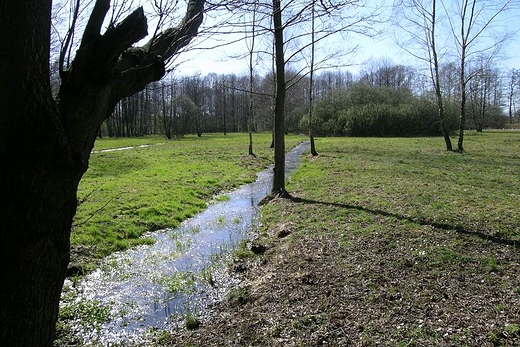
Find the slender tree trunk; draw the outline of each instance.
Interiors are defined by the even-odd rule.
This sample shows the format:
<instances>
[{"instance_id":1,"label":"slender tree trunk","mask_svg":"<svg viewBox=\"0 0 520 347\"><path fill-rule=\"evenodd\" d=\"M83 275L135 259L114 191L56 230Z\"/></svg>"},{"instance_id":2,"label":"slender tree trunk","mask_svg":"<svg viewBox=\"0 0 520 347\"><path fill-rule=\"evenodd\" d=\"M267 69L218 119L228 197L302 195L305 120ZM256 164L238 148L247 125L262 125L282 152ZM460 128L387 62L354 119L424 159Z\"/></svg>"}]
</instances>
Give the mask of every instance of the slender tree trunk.
<instances>
[{"instance_id":1,"label":"slender tree trunk","mask_svg":"<svg viewBox=\"0 0 520 347\"><path fill-rule=\"evenodd\" d=\"M270 149L274 149L275 147L275 114L274 110L276 109L276 101L277 103L276 92L277 79L276 68L276 57L275 50L276 52L275 44L275 40L273 40L272 45L273 43L272 50L272 57L271 61L272 67L272 75L273 79L272 80L273 93L272 103L271 107L273 112L270 112L270 115L272 115L272 132L271 130L272 135L271 140Z\"/></svg>"},{"instance_id":2,"label":"slender tree trunk","mask_svg":"<svg viewBox=\"0 0 520 347\"><path fill-rule=\"evenodd\" d=\"M439 66L436 43L435 37L436 23L436 0L432 0L432 11L431 15L432 21L431 33L430 46L433 59L433 74L435 91L437 102L439 119L441 128L447 151L452 151L453 149L451 140L448 132L445 126L445 111L444 102L441 89L440 76Z\"/></svg>"},{"instance_id":3,"label":"slender tree trunk","mask_svg":"<svg viewBox=\"0 0 520 347\"><path fill-rule=\"evenodd\" d=\"M466 87L465 64L465 47L462 47L462 56L460 68L460 72L459 81L461 97L460 104L460 115L459 130L459 134L457 146L457 152L463 152L464 150L463 145L465 125L466 123L466 97L467 99L466 91Z\"/></svg>"},{"instance_id":4,"label":"slender tree trunk","mask_svg":"<svg viewBox=\"0 0 520 347\"><path fill-rule=\"evenodd\" d=\"M509 87L508 102L508 108L509 124L512 125L513 123L513 110L514 96L514 92L516 76L516 72L513 68L513 70L511 70L511 78Z\"/></svg>"},{"instance_id":5,"label":"slender tree trunk","mask_svg":"<svg viewBox=\"0 0 520 347\"><path fill-rule=\"evenodd\" d=\"M162 83L161 88L161 94L162 98L161 102L162 112L163 124L164 132L168 140L172 138L171 130L172 132L171 125L171 121L172 117L171 110L171 104L167 106L167 99L165 89L168 87Z\"/></svg>"},{"instance_id":6,"label":"slender tree trunk","mask_svg":"<svg viewBox=\"0 0 520 347\"><path fill-rule=\"evenodd\" d=\"M227 135L227 119L226 114L227 110L226 99L226 94L227 94L224 90L223 99L223 106L222 110L223 112L223 134L226 135Z\"/></svg>"},{"instance_id":7,"label":"slender tree trunk","mask_svg":"<svg viewBox=\"0 0 520 347\"><path fill-rule=\"evenodd\" d=\"M314 70L315 48L315 0L312 0L311 17L311 60L310 64L309 87L309 109L308 113L309 121L309 128L310 150L312 156L317 156L318 154L315 147L314 133L313 120L313 107L314 85Z\"/></svg>"},{"instance_id":8,"label":"slender tree trunk","mask_svg":"<svg viewBox=\"0 0 520 347\"><path fill-rule=\"evenodd\" d=\"M250 156L254 156L253 145L253 140L252 131L254 118L253 113L253 68L253 59L255 44L255 35L256 35L255 31L256 11L256 6L253 10L251 40L251 44L249 58L249 91L248 120L248 128L249 140L248 153Z\"/></svg>"},{"instance_id":9,"label":"slender tree trunk","mask_svg":"<svg viewBox=\"0 0 520 347\"><path fill-rule=\"evenodd\" d=\"M471 31L474 26L475 16L475 9L477 2L476 0L463 0L462 5L460 35L460 61L459 82L459 86L461 95L460 106L460 111L459 134L457 149L458 152L463 152L464 148L463 147L464 133L466 122L466 102L467 96L466 87L467 83L466 72L466 65L467 51L469 46L470 34ZM468 15L468 9L469 11L469 18Z\"/></svg>"},{"instance_id":10,"label":"slender tree trunk","mask_svg":"<svg viewBox=\"0 0 520 347\"><path fill-rule=\"evenodd\" d=\"M276 87L275 108L274 131L274 171L272 193L275 195L284 196L288 195L285 189L285 135L284 130L285 116L284 112L286 88L285 81L285 64L283 46L284 48L282 19L281 0L273 0L273 13L274 31L275 51L276 73Z\"/></svg>"}]
</instances>

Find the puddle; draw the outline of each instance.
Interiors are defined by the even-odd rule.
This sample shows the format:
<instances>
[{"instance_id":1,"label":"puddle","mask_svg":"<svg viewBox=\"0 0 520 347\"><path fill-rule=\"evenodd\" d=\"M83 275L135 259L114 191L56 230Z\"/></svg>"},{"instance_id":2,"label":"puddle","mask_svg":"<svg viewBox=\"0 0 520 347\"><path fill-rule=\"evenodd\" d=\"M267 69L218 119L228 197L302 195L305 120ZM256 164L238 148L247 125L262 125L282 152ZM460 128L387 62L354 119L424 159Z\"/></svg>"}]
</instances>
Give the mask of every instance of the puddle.
<instances>
[{"instance_id":1,"label":"puddle","mask_svg":"<svg viewBox=\"0 0 520 347\"><path fill-rule=\"evenodd\" d=\"M272 168L258 174L256 181L216 198L205 211L182 223L179 228L156 231L145 236L155 238L155 244L142 246L123 252L116 253L104 259L101 266L74 285L68 278L65 284L59 309L73 311L81 318L69 322L72 334L85 345L137 344L147 340L154 331L166 329L174 324L180 324L187 314L201 315L216 300L221 300L231 286L238 284L238 280L228 273L223 265L241 242L252 237L257 225L259 214L258 202L270 192L272 184ZM288 174L297 167L303 153L310 149L307 142L296 147L286 155L286 170Z\"/></svg>"},{"instance_id":2,"label":"puddle","mask_svg":"<svg viewBox=\"0 0 520 347\"><path fill-rule=\"evenodd\" d=\"M132 146L113 148L101 150L96 150L92 151L93 154L100 153L110 152L127 150L137 148L144 148L152 146L162 145L165 143L156 143L158 144L148 145L144 145Z\"/></svg>"}]
</instances>

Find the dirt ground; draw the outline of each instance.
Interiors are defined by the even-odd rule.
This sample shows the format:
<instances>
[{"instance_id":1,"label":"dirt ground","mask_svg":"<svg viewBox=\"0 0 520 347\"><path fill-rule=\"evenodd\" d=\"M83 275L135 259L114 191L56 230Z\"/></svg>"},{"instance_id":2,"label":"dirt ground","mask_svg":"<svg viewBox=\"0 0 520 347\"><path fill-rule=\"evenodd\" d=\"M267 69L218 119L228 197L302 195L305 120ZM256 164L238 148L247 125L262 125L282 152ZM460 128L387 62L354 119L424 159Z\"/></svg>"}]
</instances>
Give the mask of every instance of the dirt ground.
<instances>
[{"instance_id":1,"label":"dirt ground","mask_svg":"<svg viewBox=\"0 0 520 347\"><path fill-rule=\"evenodd\" d=\"M374 228L368 233L341 234L327 232L327 225L309 227L308 230L299 230L291 223L273 225L254 242L258 255L236 261L229 270L240 274L243 280L241 288L231 291L227 301L216 305L209 317L202 317L200 327L194 330L178 329L169 337L156 341L156 345L187 346L520 346L520 259L518 246L506 244L474 234L441 229L437 226L417 225L414 232L401 232L407 221L391 220L384 216L375 216L375 222L385 226L383 233ZM293 208L294 201L273 201L280 209Z\"/></svg>"}]
</instances>

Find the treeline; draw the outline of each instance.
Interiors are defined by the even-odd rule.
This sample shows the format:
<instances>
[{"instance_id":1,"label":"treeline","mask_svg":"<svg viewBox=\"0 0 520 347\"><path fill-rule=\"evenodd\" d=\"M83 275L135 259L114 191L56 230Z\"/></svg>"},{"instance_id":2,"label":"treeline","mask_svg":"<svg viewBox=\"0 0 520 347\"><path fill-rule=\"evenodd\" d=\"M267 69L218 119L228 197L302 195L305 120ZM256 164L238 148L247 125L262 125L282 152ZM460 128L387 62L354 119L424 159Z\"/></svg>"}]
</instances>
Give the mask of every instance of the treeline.
<instances>
[{"instance_id":1,"label":"treeline","mask_svg":"<svg viewBox=\"0 0 520 347\"><path fill-rule=\"evenodd\" d=\"M356 79L349 71L326 71L317 75L313 84L314 106L313 126L316 136L432 136L441 134L437 108L429 81L410 67L382 61L364 69ZM248 130L250 93L249 88L250 81L248 76L210 74L206 76L179 77L171 76L149 85L142 91L121 101L110 118L105 122L100 130L100 136L123 137L163 134L168 138L181 138L187 134L201 134L205 132L243 132ZM518 71L512 71L505 75L501 74L495 69L481 67L472 71L473 77L469 86L467 108L468 120L467 127L481 131L486 128L502 128L508 124L519 123L519 112L509 106L514 106L520 93ZM287 76L286 122L285 127L287 132L308 132L309 93L309 82L307 77L288 71ZM271 131L273 121L274 76L270 75L262 76L255 75L253 79L253 121L251 125L252 131ZM456 79L457 69L452 63L443 67L443 86L447 116L446 129L454 132L458 127L458 110L459 86Z\"/></svg>"}]
</instances>

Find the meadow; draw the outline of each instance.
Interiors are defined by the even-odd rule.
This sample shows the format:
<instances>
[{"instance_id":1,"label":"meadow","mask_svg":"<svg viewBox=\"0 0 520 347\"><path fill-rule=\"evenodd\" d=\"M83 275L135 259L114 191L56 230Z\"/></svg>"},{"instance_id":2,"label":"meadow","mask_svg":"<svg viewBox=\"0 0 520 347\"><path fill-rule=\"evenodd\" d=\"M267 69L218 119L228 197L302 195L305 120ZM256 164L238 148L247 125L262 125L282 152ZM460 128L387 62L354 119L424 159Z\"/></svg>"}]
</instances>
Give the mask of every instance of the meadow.
<instances>
[{"instance_id":1,"label":"meadow","mask_svg":"<svg viewBox=\"0 0 520 347\"><path fill-rule=\"evenodd\" d=\"M266 168L272 162L271 133L254 134L254 144L255 157L248 155L248 134L206 134L201 137L189 136L181 140L167 140L163 137L123 138L102 138L97 140L90 159L89 167L80 184L78 191L78 207L71 234L72 264L82 272L92 269L101 258L115 251L124 250L137 245L152 242L142 234L160 229L176 227L179 223L204 209L215 194L227 191L256 179L256 173ZM300 136L287 136L287 149L305 139ZM105 150L133 147L125 150L107 151Z\"/></svg>"},{"instance_id":2,"label":"meadow","mask_svg":"<svg viewBox=\"0 0 520 347\"><path fill-rule=\"evenodd\" d=\"M243 277L240 302L231 298L215 309L216 314L203 321L199 329L194 331L178 330L157 342L161 345L351 346L514 346L520 343L520 132L467 132L465 153L444 152L442 138L321 138L316 141L320 156L305 158L287 186L294 199L276 199L262 208L262 228L255 247L266 251L253 257L238 259L232 267L240 270Z\"/></svg>"}]
</instances>

